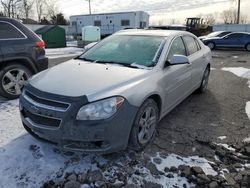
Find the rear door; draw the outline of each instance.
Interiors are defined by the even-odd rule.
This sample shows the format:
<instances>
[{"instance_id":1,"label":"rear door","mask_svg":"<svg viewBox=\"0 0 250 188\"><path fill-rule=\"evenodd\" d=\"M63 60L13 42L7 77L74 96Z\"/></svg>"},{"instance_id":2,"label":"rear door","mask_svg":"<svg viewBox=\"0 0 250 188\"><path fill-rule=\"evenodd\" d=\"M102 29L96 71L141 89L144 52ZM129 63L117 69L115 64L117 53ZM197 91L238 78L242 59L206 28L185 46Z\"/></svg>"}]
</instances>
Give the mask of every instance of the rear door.
<instances>
[{"instance_id":1,"label":"rear door","mask_svg":"<svg viewBox=\"0 0 250 188\"><path fill-rule=\"evenodd\" d=\"M26 45L25 45L27 42L27 36L20 30L12 24L10 22L4 21L0 21L0 40L1 50L3 54L3 58L6 60L11 59L16 57L21 56L27 53Z\"/></svg>"},{"instance_id":2,"label":"rear door","mask_svg":"<svg viewBox=\"0 0 250 188\"><path fill-rule=\"evenodd\" d=\"M203 61L205 61L205 55L201 50L199 43L195 37L187 35L183 36L183 39L187 48L187 51L189 60L191 67L192 76L191 80L190 89L192 90L200 84L202 75L203 74L203 70L202 70L204 66L202 65L204 64Z\"/></svg>"}]
</instances>

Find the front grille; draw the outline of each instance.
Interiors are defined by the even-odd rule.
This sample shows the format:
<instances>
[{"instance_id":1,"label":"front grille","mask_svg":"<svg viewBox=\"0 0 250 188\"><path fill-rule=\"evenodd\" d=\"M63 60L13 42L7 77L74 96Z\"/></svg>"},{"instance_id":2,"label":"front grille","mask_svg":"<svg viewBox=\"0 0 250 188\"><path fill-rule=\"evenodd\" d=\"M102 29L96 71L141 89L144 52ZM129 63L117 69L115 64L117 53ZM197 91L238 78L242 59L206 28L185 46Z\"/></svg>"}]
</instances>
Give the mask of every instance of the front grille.
<instances>
[{"instance_id":1,"label":"front grille","mask_svg":"<svg viewBox=\"0 0 250 188\"><path fill-rule=\"evenodd\" d=\"M36 114L34 114L30 112L24 108L23 108L21 112L24 118L28 118L34 123L37 125L43 126L50 127L58 128L60 126L61 120L53 118L43 116Z\"/></svg>"},{"instance_id":2,"label":"front grille","mask_svg":"<svg viewBox=\"0 0 250 188\"><path fill-rule=\"evenodd\" d=\"M23 95L25 99L36 106L41 107L47 109L58 111L67 111L68 107L69 109L70 104L59 101L50 100L39 97L26 90L25 90Z\"/></svg>"}]
</instances>

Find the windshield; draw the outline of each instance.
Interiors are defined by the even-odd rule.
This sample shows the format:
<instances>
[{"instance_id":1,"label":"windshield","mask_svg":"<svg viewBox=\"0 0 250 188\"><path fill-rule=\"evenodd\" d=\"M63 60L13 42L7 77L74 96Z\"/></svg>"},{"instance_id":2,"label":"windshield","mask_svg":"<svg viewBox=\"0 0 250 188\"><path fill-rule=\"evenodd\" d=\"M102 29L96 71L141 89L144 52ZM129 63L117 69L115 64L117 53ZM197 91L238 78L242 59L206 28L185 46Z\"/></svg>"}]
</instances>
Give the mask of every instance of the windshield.
<instances>
[{"instance_id":1,"label":"windshield","mask_svg":"<svg viewBox=\"0 0 250 188\"><path fill-rule=\"evenodd\" d=\"M214 37L218 36L221 32L213 32L209 34L208 33L207 37Z\"/></svg>"},{"instance_id":2,"label":"windshield","mask_svg":"<svg viewBox=\"0 0 250 188\"><path fill-rule=\"evenodd\" d=\"M124 65L139 65L148 67L153 66L157 63L159 57L162 49L165 42L164 37L152 36L142 36L120 35L114 35L105 39L87 51L82 55L78 58L85 60L101 63L116 63Z\"/></svg>"}]
</instances>

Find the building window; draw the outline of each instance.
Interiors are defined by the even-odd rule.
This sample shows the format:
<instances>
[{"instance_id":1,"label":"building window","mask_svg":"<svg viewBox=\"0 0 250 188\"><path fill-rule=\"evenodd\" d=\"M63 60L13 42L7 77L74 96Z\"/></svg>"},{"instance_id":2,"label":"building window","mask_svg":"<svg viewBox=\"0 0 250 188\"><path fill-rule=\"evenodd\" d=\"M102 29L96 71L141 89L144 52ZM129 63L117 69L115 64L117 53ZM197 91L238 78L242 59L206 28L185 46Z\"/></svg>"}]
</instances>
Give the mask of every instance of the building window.
<instances>
[{"instance_id":1,"label":"building window","mask_svg":"<svg viewBox=\"0 0 250 188\"><path fill-rule=\"evenodd\" d=\"M130 26L130 20L121 20L121 26Z\"/></svg>"},{"instance_id":2,"label":"building window","mask_svg":"<svg viewBox=\"0 0 250 188\"><path fill-rule=\"evenodd\" d=\"M101 21L99 20L95 20L94 22L94 26L101 26Z\"/></svg>"},{"instance_id":3,"label":"building window","mask_svg":"<svg viewBox=\"0 0 250 188\"><path fill-rule=\"evenodd\" d=\"M76 21L72 21L72 26L76 26L77 24L77 22Z\"/></svg>"}]
</instances>

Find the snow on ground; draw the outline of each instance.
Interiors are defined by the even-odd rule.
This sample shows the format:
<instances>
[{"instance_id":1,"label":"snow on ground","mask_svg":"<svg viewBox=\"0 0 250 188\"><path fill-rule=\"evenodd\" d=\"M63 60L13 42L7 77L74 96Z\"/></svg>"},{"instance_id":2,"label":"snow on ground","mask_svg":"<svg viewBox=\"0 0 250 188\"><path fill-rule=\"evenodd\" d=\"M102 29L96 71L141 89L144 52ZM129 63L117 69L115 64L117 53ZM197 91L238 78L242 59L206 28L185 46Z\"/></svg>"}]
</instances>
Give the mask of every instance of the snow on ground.
<instances>
[{"instance_id":1,"label":"snow on ground","mask_svg":"<svg viewBox=\"0 0 250 188\"><path fill-rule=\"evenodd\" d=\"M218 139L223 140L227 138L227 136L222 136L218 137Z\"/></svg>"},{"instance_id":2,"label":"snow on ground","mask_svg":"<svg viewBox=\"0 0 250 188\"><path fill-rule=\"evenodd\" d=\"M75 40L71 41L67 41L67 47L77 47L77 41Z\"/></svg>"},{"instance_id":3,"label":"snow on ground","mask_svg":"<svg viewBox=\"0 0 250 188\"><path fill-rule=\"evenodd\" d=\"M242 67L225 67L221 69L224 71L228 71L234 74L239 77L248 79L248 84L250 89L250 69L249 69ZM246 103L246 105L245 109L246 113L250 120L250 101Z\"/></svg>"},{"instance_id":4,"label":"snow on ground","mask_svg":"<svg viewBox=\"0 0 250 188\"><path fill-rule=\"evenodd\" d=\"M249 79L248 84L250 88L250 69L249 69L242 67L225 67L221 69L224 71L228 71L236 75L236 76L244 78Z\"/></svg>"},{"instance_id":5,"label":"snow on ground","mask_svg":"<svg viewBox=\"0 0 250 188\"><path fill-rule=\"evenodd\" d=\"M247 116L248 114L249 120L250 118L250 101L246 103L246 105L245 109Z\"/></svg>"},{"instance_id":6,"label":"snow on ground","mask_svg":"<svg viewBox=\"0 0 250 188\"><path fill-rule=\"evenodd\" d=\"M76 154L69 156L57 151L49 144L39 142L29 135L22 127L19 115L18 104L18 100L15 100L2 103L0 103L0 183L0 187L6 187L10 188L21 187L29 188L34 187L41 187L43 183L49 180L64 176L68 172L73 172L77 173L98 170L98 164L105 164L109 163L111 166L111 171L104 171L103 176L110 176L111 172L116 171L118 167L111 164L113 164L121 164L123 169L127 166L118 160L122 161L121 157L129 158L129 152L125 152L121 154L120 159L107 159L102 156L94 155L90 155ZM185 158L174 154L163 156L159 153L154 157L152 157L148 160L155 164L159 171L164 172L164 168L173 166L177 168L181 165L194 166L200 166L207 175L214 175L218 174L210 167L210 162L203 158L195 156ZM133 169L140 171L139 175L134 175L128 178L128 182L138 182L138 186L145 180L161 184L165 187L180 186L184 184L188 187L192 186L185 177L181 177L173 173L174 178L169 178L164 175L160 175L160 178L156 178L146 167L136 165ZM157 164L153 162L155 157L160 158L161 162Z\"/></svg>"},{"instance_id":7,"label":"snow on ground","mask_svg":"<svg viewBox=\"0 0 250 188\"><path fill-rule=\"evenodd\" d=\"M53 59L67 57L74 57L79 55L83 53L83 48L71 47L66 47L64 48L51 48L45 49L46 53L46 55L49 59Z\"/></svg>"}]
</instances>

